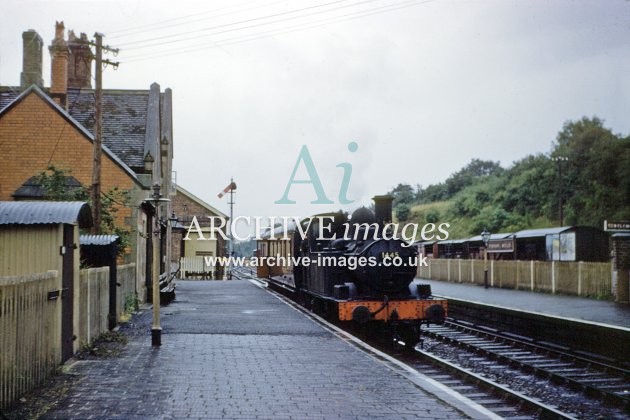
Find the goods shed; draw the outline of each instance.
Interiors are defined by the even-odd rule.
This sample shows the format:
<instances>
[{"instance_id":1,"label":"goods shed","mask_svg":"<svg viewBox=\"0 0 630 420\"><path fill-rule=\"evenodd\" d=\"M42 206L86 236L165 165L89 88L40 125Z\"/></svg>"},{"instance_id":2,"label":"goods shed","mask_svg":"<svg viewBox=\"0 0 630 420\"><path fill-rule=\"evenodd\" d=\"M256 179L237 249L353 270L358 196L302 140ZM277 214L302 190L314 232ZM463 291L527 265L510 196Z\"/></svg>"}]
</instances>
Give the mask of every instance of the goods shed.
<instances>
[{"instance_id":1,"label":"goods shed","mask_svg":"<svg viewBox=\"0 0 630 420\"><path fill-rule=\"evenodd\" d=\"M433 257L438 258L469 258L469 253L467 243L468 239L461 239L457 240L447 240L437 241L433 246Z\"/></svg>"},{"instance_id":2,"label":"goods shed","mask_svg":"<svg viewBox=\"0 0 630 420\"><path fill-rule=\"evenodd\" d=\"M604 262L610 260L609 249L609 239L607 233L595 227L583 226L566 226L560 227L524 230L515 233L516 253L518 260L574 261Z\"/></svg>"}]
</instances>

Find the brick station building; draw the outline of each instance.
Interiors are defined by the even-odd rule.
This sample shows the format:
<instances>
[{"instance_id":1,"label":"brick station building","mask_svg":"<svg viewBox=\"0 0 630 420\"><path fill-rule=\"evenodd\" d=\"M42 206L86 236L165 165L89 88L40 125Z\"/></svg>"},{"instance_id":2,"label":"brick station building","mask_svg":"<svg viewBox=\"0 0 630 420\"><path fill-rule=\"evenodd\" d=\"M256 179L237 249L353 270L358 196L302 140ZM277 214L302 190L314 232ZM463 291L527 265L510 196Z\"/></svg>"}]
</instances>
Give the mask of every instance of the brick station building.
<instances>
[{"instance_id":1,"label":"brick station building","mask_svg":"<svg viewBox=\"0 0 630 420\"><path fill-rule=\"evenodd\" d=\"M23 33L23 66L20 86L0 86L0 196L0 200L34 200L43 199L41 186L33 185L33 177L47 170L50 165L69 172L71 182L89 188L92 183L92 172L95 112L95 103L91 68L92 56L85 33L77 37L71 30L66 41L64 24L56 23L55 37L49 48L51 56L51 87L44 87L42 73L43 40L33 29ZM157 83L152 83L149 89L139 90L103 89L103 145L101 176L101 190L103 194L116 188L130 194L127 205L117 204L116 223L129 232L130 239L124 260L136 263L137 292L140 299L145 300L152 273L151 260L147 255L155 223L155 206L148 198L153 193L152 186L157 183L163 196L173 195L175 191L171 176L173 153L172 94L170 88L163 91ZM169 271L171 230L167 223L162 223L166 230L161 240L167 242L160 247L167 255L160 256L161 272ZM170 201L160 204L161 223L172 212Z\"/></svg>"}]
</instances>

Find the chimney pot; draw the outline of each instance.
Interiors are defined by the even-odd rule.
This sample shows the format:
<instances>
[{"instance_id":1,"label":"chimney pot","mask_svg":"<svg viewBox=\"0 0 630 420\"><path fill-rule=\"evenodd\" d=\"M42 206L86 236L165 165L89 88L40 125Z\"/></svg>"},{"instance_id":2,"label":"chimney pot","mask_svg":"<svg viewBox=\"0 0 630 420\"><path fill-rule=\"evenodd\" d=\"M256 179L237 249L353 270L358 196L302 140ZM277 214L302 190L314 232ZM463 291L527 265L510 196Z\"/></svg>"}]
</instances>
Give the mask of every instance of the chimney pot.
<instances>
[{"instance_id":1,"label":"chimney pot","mask_svg":"<svg viewBox=\"0 0 630 420\"><path fill-rule=\"evenodd\" d=\"M86 33L81 33L78 39L73 31L69 31L67 44L70 52L68 66L68 88L72 88L79 89L84 88L91 89L91 84L92 74L91 72L93 56L89 46Z\"/></svg>"},{"instance_id":2,"label":"chimney pot","mask_svg":"<svg viewBox=\"0 0 630 420\"><path fill-rule=\"evenodd\" d=\"M52 41L51 45L49 49L51 56L51 82L50 93L53 99L60 105L65 108L67 104L68 63L69 51L67 44L64 38L64 33L65 29L63 21L61 22L56 22L55 31L55 37Z\"/></svg>"},{"instance_id":3,"label":"chimney pot","mask_svg":"<svg viewBox=\"0 0 630 420\"><path fill-rule=\"evenodd\" d=\"M42 71L42 58L43 40L35 30L31 29L22 33L23 43L23 70L21 73L21 86L24 88L30 86L31 84L35 84L41 87L43 86Z\"/></svg>"}]
</instances>

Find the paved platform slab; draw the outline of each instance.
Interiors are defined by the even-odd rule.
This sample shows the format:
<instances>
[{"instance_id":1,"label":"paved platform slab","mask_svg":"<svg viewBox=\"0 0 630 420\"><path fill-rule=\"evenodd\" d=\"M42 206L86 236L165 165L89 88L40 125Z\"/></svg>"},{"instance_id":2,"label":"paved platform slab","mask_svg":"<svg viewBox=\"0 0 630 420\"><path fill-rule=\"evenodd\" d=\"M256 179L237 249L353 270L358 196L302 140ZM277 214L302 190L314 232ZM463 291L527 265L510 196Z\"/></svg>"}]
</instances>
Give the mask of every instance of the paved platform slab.
<instances>
[{"instance_id":1,"label":"paved platform slab","mask_svg":"<svg viewBox=\"0 0 630 420\"><path fill-rule=\"evenodd\" d=\"M150 344L150 311L145 311L136 322L140 325L120 357L93 361L76 361L69 370L81 378L57 407L46 414L43 418L121 418L128 419L151 418L267 418L271 419L336 418L393 418L457 419L467 417L452 405L426 392L419 386L343 340L270 294L246 281L178 281L177 300L162 309L163 328L162 347L153 349Z\"/></svg>"},{"instance_id":2,"label":"paved platform slab","mask_svg":"<svg viewBox=\"0 0 630 420\"><path fill-rule=\"evenodd\" d=\"M606 301L570 296L541 293L519 290L492 288L485 289L483 286L422 279L422 281L430 284L435 295L496 305L516 309L588 321L630 328L630 305Z\"/></svg>"}]
</instances>

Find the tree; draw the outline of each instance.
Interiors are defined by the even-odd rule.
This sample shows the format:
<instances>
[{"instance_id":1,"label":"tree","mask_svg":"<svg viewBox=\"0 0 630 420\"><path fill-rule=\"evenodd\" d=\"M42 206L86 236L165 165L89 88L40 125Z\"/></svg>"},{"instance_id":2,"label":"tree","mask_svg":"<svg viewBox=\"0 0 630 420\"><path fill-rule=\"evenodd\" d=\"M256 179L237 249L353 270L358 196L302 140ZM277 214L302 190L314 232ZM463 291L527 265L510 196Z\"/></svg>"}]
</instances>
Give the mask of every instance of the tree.
<instances>
[{"instance_id":1,"label":"tree","mask_svg":"<svg viewBox=\"0 0 630 420\"><path fill-rule=\"evenodd\" d=\"M37 175L37 182L41 185L44 199L51 201L86 201L91 203L91 197L87 188L80 184L70 176L71 170L62 169L50 164L46 170ZM115 216L119 208L129 206L130 195L128 191L121 190L116 187L101 194L101 229L103 234L114 234L120 237L121 245L118 251L123 252L125 247L130 244L130 231L127 229L116 224Z\"/></svg>"},{"instance_id":2,"label":"tree","mask_svg":"<svg viewBox=\"0 0 630 420\"><path fill-rule=\"evenodd\" d=\"M42 188L43 199L51 201L87 201L89 198L89 192L79 183L69 175L70 171L57 168L53 165L49 165L46 170L36 176L36 181Z\"/></svg>"},{"instance_id":3,"label":"tree","mask_svg":"<svg viewBox=\"0 0 630 420\"><path fill-rule=\"evenodd\" d=\"M416 201L416 194L412 186L408 184L400 183L388 193L394 197L393 206L396 207L401 204L410 204Z\"/></svg>"},{"instance_id":4,"label":"tree","mask_svg":"<svg viewBox=\"0 0 630 420\"><path fill-rule=\"evenodd\" d=\"M556 162L558 166L556 181L555 201L559 203L561 193L565 206L566 221L570 224L583 224L601 227L605 219L630 216L629 212L630 192L628 186L628 167L630 163L630 142L604 127L602 120L596 117L589 118L585 117L580 120L566 122L556 139L551 156L566 158Z\"/></svg>"},{"instance_id":5,"label":"tree","mask_svg":"<svg viewBox=\"0 0 630 420\"><path fill-rule=\"evenodd\" d=\"M440 201L444 202L443 217L462 226L458 231L477 235L484 227L494 232L506 232L559 224L559 203L563 202L564 225L589 225L601 228L605 219L630 220L630 136L617 135L604 126L604 122L597 117L585 118L566 122L557 136L549 155L539 154L527 156L505 169L497 162L472 159L466 166L450 175L444 182L423 187L418 186L414 196L414 188L407 184L399 184L393 190L395 211L399 221L413 216L428 221L438 218L439 214L412 213L410 209L416 203L426 204Z\"/></svg>"},{"instance_id":6,"label":"tree","mask_svg":"<svg viewBox=\"0 0 630 420\"><path fill-rule=\"evenodd\" d=\"M395 211L396 219L400 222L402 222L407 221L410 215L411 211L410 207L406 204L399 204L401 205L397 206Z\"/></svg>"},{"instance_id":7,"label":"tree","mask_svg":"<svg viewBox=\"0 0 630 420\"><path fill-rule=\"evenodd\" d=\"M497 201L504 209L527 217L536 218L546 215L550 217L553 212L551 198L554 193L554 182L555 172L552 161L545 155L540 154L536 155L530 155L514 163L514 165L505 172L504 183L497 194Z\"/></svg>"},{"instance_id":8,"label":"tree","mask_svg":"<svg viewBox=\"0 0 630 420\"><path fill-rule=\"evenodd\" d=\"M451 175L445 182L447 197L451 197L468 186L472 185L480 179L488 176L500 174L503 170L499 162L485 161L478 159L472 159L469 164L457 172Z\"/></svg>"}]
</instances>

